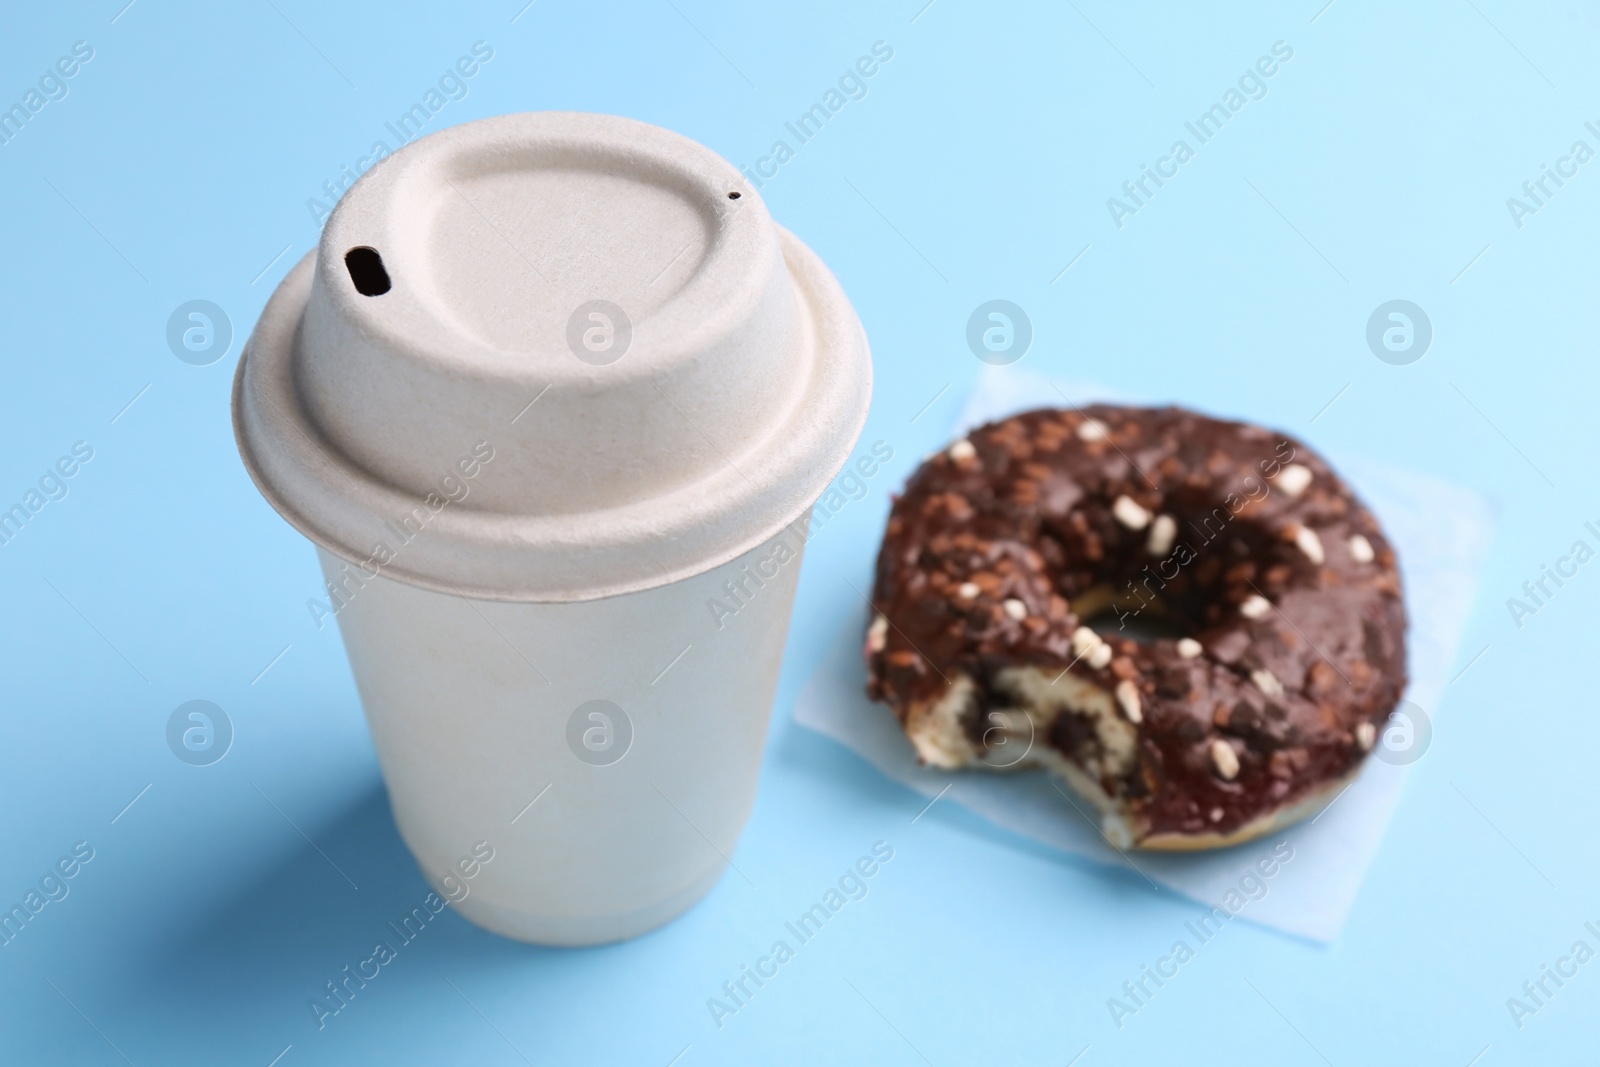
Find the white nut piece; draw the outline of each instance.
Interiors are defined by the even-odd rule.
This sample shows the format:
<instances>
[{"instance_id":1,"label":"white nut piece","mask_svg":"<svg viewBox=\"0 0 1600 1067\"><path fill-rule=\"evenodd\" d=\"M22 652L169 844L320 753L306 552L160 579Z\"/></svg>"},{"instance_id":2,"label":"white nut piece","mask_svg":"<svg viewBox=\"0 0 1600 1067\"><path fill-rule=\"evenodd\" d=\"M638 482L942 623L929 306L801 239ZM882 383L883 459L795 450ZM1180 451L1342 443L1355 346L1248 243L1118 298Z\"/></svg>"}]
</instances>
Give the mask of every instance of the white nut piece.
<instances>
[{"instance_id":1,"label":"white nut piece","mask_svg":"<svg viewBox=\"0 0 1600 1067\"><path fill-rule=\"evenodd\" d=\"M1369 721L1363 721L1356 726L1355 733L1356 741L1362 751L1366 752L1372 749L1376 741L1377 733L1374 724Z\"/></svg>"},{"instance_id":2,"label":"white nut piece","mask_svg":"<svg viewBox=\"0 0 1600 1067\"><path fill-rule=\"evenodd\" d=\"M1115 699L1131 723L1138 724L1142 722L1142 708L1140 695L1134 680L1126 679L1117 684L1114 691Z\"/></svg>"},{"instance_id":3,"label":"white nut piece","mask_svg":"<svg viewBox=\"0 0 1600 1067\"><path fill-rule=\"evenodd\" d=\"M888 621L886 617L880 614L875 618L868 631L866 645L869 653L876 653L882 651L885 646L888 627Z\"/></svg>"},{"instance_id":4,"label":"white nut piece","mask_svg":"<svg viewBox=\"0 0 1600 1067\"><path fill-rule=\"evenodd\" d=\"M970 600L975 598L979 595L980 589L974 582L969 581L961 584L958 588L957 592L959 597Z\"/></svg>"},{"instance_id":5,"label":"white nut piece","mask_svg":"<svg viewBox=\"0 0 1600 1067\"><path fill-rule=\"evenodd\" d=\"M1325 553L1319 537L1315 531L1309 527L1301 525L1297 527L1293 541L1303 554L1314 564L1320 566L1325 562Z\"/></svg>"},{"instance_id":6,"label":"white nut piece","mask_svg":"<svg viewBox=\"0 0 1600 1067\"><path fill-rule=\"evenodd\" d=\"M1071 634L1071 643L1075 656L1084 657L1088 655L1103 642L1100 636L1092 629L1086 626L1080 626Z\"/></svg>"},{"instance_id":7,"label":"white nut piece","mask_svg":"<svg viewBox=\"0 0 1600 1067\"><path fill-rule=\"evenodd\" d=\"M1161 557L1165 556L1172 546L1177 532L1177 522L1172 516L1163 514L1156 517L1151 524L1145 550L1151 555Z\"/></svg>"},{"instance_id":8,"label":"white nut piece","mask_svg":"<svg viewBox=\"0 0 1600 1067\"><path fill-rule=\"evenodd\" d=\"M1253 594L1240 604L1239 611L1246 618L1256 620L1263 618L1271 612L1272 606L1271 602L1259 594Z\"/></svg>"},{"instance_id":9,"label":"white nut piece","mask_svg":"<svg viewBox=\"0 0 1600 1067\"><path fill-rule=\"evenodd\" d=\"M1270 697L1281 697L1284 693L1284 687L1276 676L1265 668L1251 671L1250 677L1253 684L1264 694Z\"/></svg>"},{"instance_id":10,"label":"white nut piece","mask_svg":"<svg viewBox=\"0 0 1600 1067\"><path fill-rule=\"evenodd\" d=\"M951 459L958 462L975 458L976 450L969 440L963 438L953 443L946 452Z\"/></svg>"},{"instance_id":11,"label":"white nut piece","mask_svg":"<svg viewBox=\"0 0 1600 1067\"><path fill-rule=\"evenodd\" d=\"M1142 529L1151 522L1151 513L1129 497L1121 494L1113 503L1111 510L1116 520L1129 529L1136 530Z\"/></svg>"},{"instance_id":12,"label":"white nut piece","mask_svg":"<svg viewBox=\"0 0 1600 1067\"><path fill-rule=\"evenodd\" d=\"M1210 747L1210 755L1218 776L1229 781L1233 780L1238 774L1240 767L1237 755L1231 745L1226 741L1219 738L1212 741Z\"/></svg>"},{"instance_id":13,"label":"white nut piece","mask_svg":"<svg viewBox=\"0 0 1600 1067\"><path fill-rule=\"evenodd\" d=\"M1348 545L1351 558L1357 563L1364 564L1372 562L1375 558L1375 552L1369 540L1359 533L1349 537Z\"/></svg>"},{"instance_id":14,"label":"white nut piece","mask_svg":"<svg viewBox=\"0 0 1600 1067\"><path fill-rule=\"evenodd\" d=\"M1085 442L1090 442L1102 440L1109 436L1109 428L1104 422L1093 418L1088 418L1078 426L1076 433L1079 439Z\"/></svg>"},{"instance_id":15,"label":"white nut piece","mask_svg":"<svg viewBox=\"0 0 1600 1067\"><path fill-rule=\"evenodd\" d=\"M1297 497L1310 485L1314 476L1312 471L1306 466L1296 463L1290 463L1282 469L1275 481L1275 486L1292 498Z\"/></svg>"},{"instance_id":16,"label":"white nut piece","mask_svg":"<svg viewBox=\"0 0 1600 1067\"><path fill-rule=\"evenodd\" d=\"M1201 655L1203 648L1200 642L1192 638L1185 637L1178 640L1176 644L1176 649L1180 657L1184 659L1193 659Z\"/></svg>"},{"instance_id":17,"label":"white nut piece","mask_svg":"<svg viewBox=\"0 0 1600 1067\"><path fill-rule=\"evenodd\" d=\"M1008 598L1001 603L1005 615L1014 621L1020 621L1026 618L1028 614L1028 610L1024 602L1016 598Z\"/></svg>"},{"instance_id":18,"label":"white nut piece","mask_svg":"<svg viewBox=\"0 0 1600 1067\"><path fill-rule=\"evenodd\" d=\"M1113 657L1113 650L1109 644L1101 643L1090 652L1087 661L1090 667L1097 670L1104 669L1110 662Z\"/></svg>"}]
</instances>

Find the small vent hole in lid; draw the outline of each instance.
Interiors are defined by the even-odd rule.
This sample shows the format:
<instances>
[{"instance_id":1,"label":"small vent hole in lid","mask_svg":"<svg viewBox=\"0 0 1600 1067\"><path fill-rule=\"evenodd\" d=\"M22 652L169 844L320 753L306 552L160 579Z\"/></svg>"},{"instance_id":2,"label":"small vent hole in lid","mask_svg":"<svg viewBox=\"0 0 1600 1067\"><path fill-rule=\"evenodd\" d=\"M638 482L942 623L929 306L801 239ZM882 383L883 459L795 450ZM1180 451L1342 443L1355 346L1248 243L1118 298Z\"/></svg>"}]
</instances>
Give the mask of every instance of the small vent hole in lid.
<instances>
[{"instance_id":1,"label":"small vent hole in lid","mask_svg":"<svg viewBox=\"0 0 1600 1067\"><path fill-rule=\"evenodd\" d=\"M361 246L350 249L346 254L345 262L354 287L363 295L371 297L387 293L391 288L391 281L378 251L370 247Z\"/></svg>"}]
</instances>

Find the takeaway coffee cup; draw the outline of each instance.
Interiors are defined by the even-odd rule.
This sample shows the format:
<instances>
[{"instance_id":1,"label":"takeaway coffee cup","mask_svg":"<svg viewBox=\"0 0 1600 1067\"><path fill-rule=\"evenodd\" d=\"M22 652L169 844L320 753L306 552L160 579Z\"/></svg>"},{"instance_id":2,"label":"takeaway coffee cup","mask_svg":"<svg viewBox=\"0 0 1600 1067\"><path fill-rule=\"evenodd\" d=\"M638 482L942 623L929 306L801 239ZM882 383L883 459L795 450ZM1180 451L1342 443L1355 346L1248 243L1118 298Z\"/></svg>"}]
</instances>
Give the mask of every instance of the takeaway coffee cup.
<instances>
[{"instance_id":1,"label":"takeaway coffee cup","mask_svg":"<svg viewBox=\"0 0 1600 1067\"><path fill-rule=\"evenodd\" d=\"M477 121L420 139L373 167L337 204L317 249L290 271L267 305L239 364L232 404L242 460L268 502L319 547L330 613L343 635L401 833L433 885L469 919L512 938L572 946L628 938L666 922L697 901L724 874L751 806L811 507L846 459L864 422L872 381L867 341L849 301L816 255L778 226L740 171L701 145L642 122L584 113L532 113Z\"/></svg>"}]
</instances>

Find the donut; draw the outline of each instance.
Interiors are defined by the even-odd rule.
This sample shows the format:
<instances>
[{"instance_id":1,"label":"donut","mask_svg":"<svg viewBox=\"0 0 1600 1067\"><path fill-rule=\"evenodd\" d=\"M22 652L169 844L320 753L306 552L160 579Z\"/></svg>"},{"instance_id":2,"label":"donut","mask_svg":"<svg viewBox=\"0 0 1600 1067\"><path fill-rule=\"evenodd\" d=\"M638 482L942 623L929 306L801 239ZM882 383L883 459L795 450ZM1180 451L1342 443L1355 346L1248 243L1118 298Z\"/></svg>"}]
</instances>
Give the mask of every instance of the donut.
<instances>
[{"instance_id":1,"label":"donut","mask_svg":"<svg viewBox=\"0 0 1600 1067\"><path fill-rule=\"evenodd\" d=\"M1041 409L987 424L924 461L893 505L878 560L865 646L869 697L892 708L922 763L945 768L1047 769L1098 810L1102 833L1118 848L1180 850L1222 847L1246 841L1310 816L1337 797L1371 751L1406 682L1406 616L1395 552L1372 515L1321 458L1289 436L1176 408L1096 407Z\"/></svg>"}]
</instances>

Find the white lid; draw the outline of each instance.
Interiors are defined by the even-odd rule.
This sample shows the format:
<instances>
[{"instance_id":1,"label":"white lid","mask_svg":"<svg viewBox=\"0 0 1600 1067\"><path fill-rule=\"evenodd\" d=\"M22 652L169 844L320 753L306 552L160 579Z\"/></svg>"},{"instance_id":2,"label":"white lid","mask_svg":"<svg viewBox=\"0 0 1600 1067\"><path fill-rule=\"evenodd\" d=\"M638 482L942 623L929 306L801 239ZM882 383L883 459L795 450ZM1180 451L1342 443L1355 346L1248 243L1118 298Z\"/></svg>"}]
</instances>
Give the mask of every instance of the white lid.
<instances>
[{"instance_id":1,"label":"white lid","mask_svg":"<svg viewBox=\"0 0 1600 1067\"><path fill-rule=\"evenodd\" d=\"M760 544L809 509L847 458L865 420L871 389L870 357L859 319L832 275L810 250L772 221L762 200L735 168L705 147L664 129L620 117L544 111L475 121L422 138L375 166L344 195L327 222L319 248L294 267L268 302L239 363L233 401L236 438L246 467L269 502L295 527L331 552L415 585L491 599L569 602L645 589L710 569ZM494 453L472 476L464 476L481 441Z\"/></svg>"}]
</instances>

